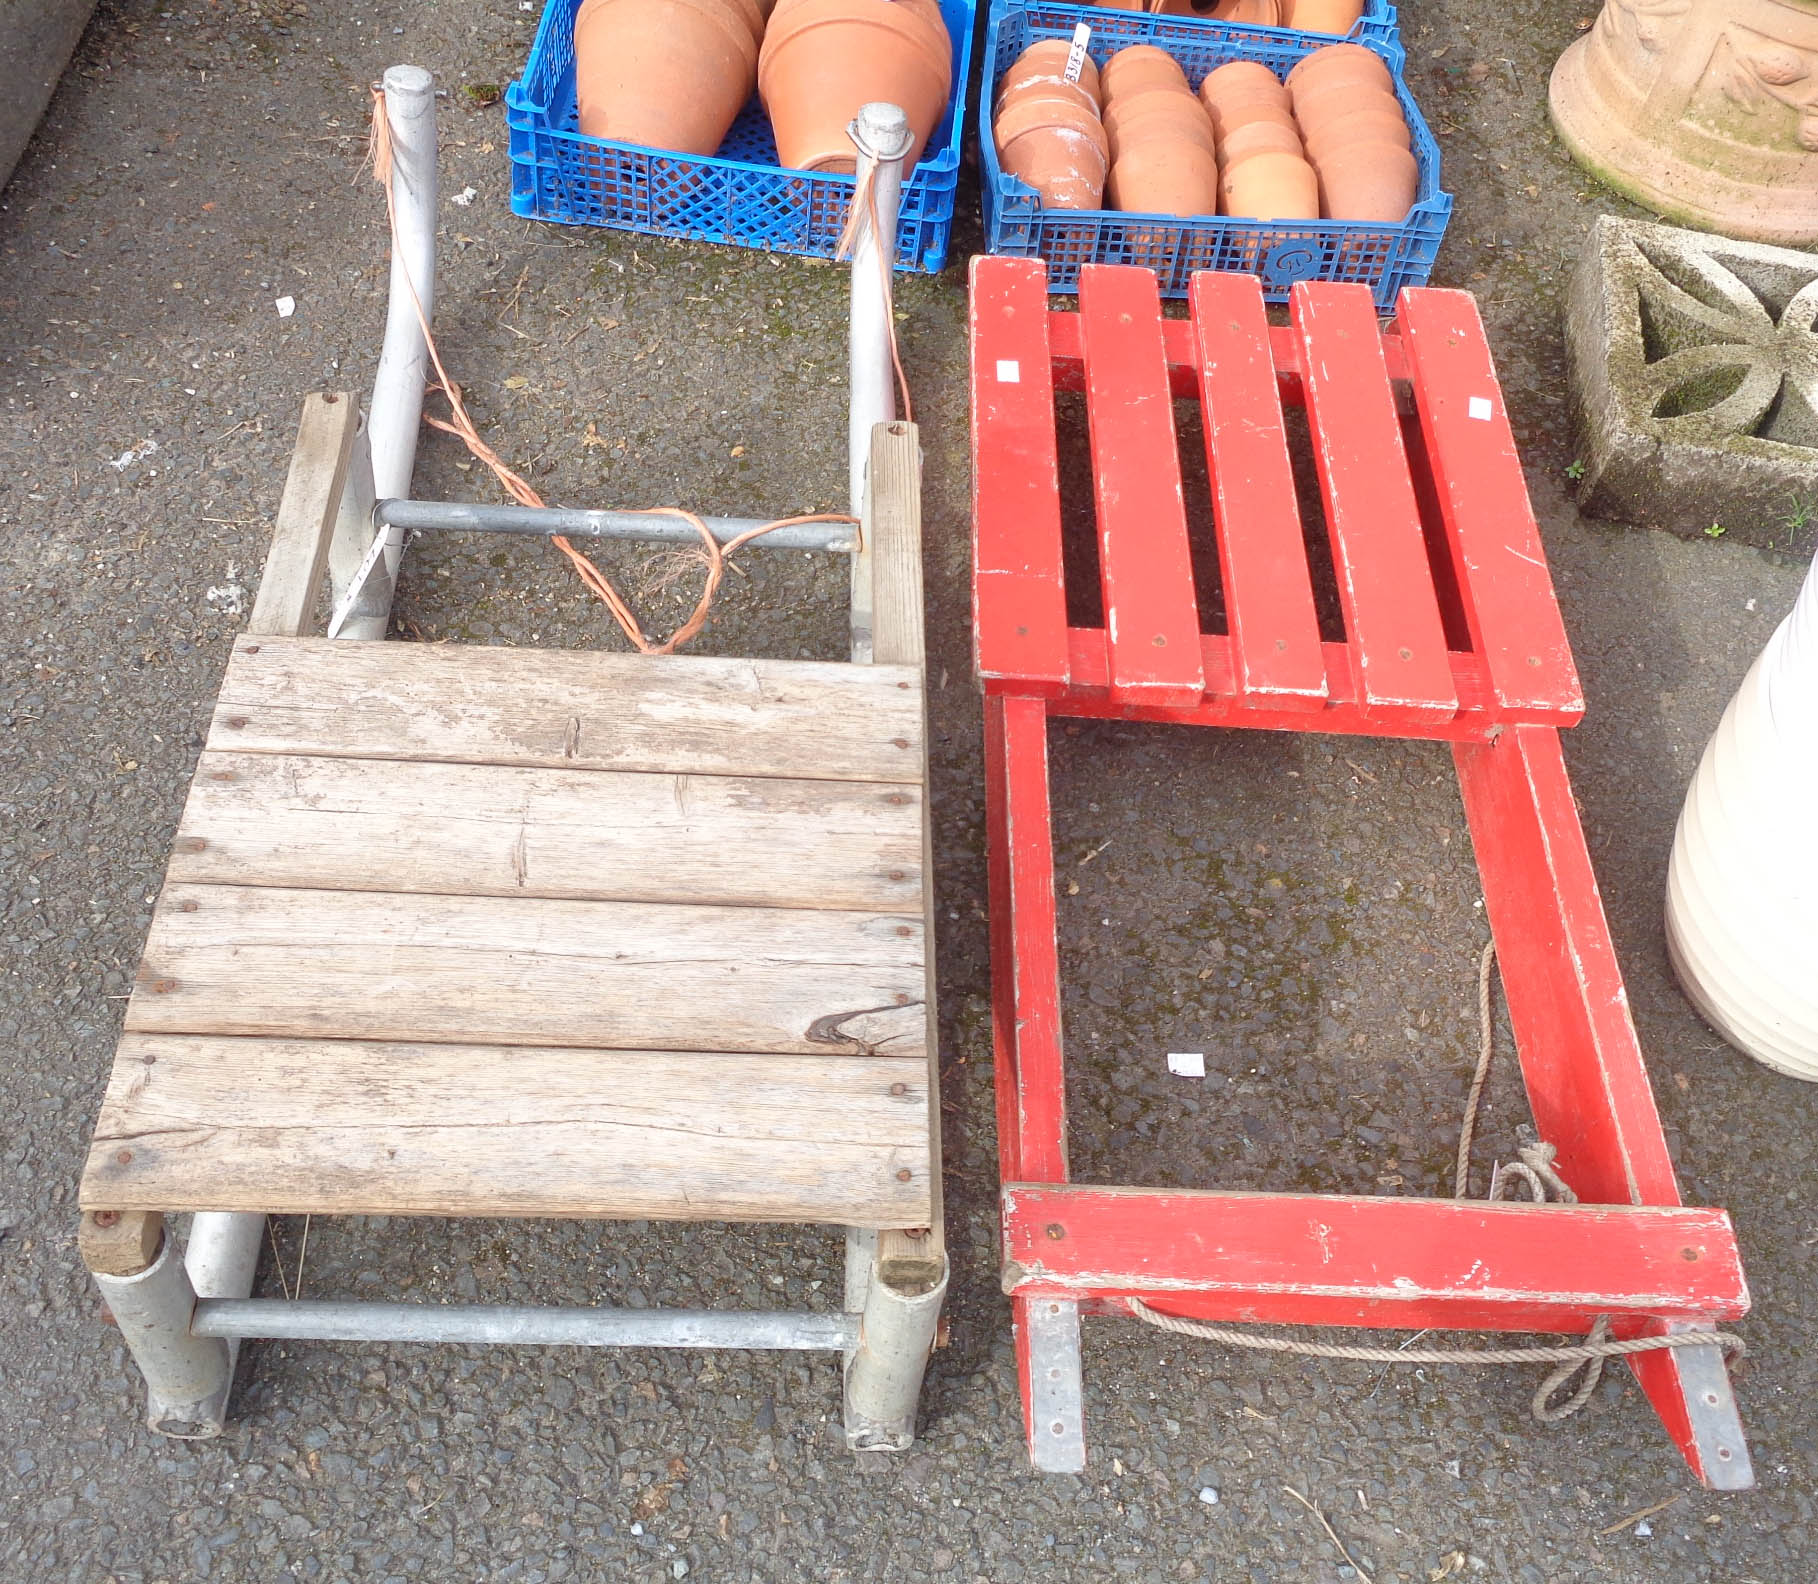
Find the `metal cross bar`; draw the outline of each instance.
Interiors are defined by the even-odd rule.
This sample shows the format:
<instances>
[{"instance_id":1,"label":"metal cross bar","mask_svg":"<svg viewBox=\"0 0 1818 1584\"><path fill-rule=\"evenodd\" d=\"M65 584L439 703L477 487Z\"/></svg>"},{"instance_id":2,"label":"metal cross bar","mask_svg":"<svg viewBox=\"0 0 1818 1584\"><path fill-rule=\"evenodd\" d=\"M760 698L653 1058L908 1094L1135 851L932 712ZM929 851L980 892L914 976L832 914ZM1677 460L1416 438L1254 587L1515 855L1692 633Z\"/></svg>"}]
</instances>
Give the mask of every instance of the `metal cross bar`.
<instances>
[{"instance_id":1,"label":"metal cross bar","mask_svg":"<svg viewBox=\"0 0 1818 1584\"><path fill-rule=\"evenodd\" d=\"M699 533L690 519L663 513L552 508L404 499L381 499L374 508L373 524L406 530L469 531L541 536L560 535L578 538L610 538L686 544L699 544ZM850 553L856 544L855 525L834 522L796 524L771 530L752 542L766 548ZM722 544L771 520L765 518L702 516L701 520Z\"/></svg>"},{"instance_id":2,"label":"metal cross bar","mask_svg":"<svg viewBox=\"0 0 1818 1584\"><path fill-rule=\"evenodd\" d=\"M644 1310L598 1307L469 1306L262 1299L197 1301L189 1328L192 1336L369 1342L405 1342L840 1351L857 1344L860 1316L853 1314L664 1309Z\"/></svg>"}]
</instances>

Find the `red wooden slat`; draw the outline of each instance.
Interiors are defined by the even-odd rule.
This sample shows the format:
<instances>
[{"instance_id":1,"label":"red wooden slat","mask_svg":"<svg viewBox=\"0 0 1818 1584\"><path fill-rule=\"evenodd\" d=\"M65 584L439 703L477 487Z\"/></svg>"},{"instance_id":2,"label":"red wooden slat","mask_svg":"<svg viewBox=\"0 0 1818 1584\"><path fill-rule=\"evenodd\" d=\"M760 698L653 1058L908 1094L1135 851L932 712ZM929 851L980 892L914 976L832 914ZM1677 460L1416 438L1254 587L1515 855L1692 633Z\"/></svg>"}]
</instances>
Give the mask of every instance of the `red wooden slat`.
<instances>
[{"instance_id":1,"label":"red wooden slat","mask_svg":"<svg viewBox=\"0 0 1818 1584\"><path fill-rule=\"evenodd\" d=\"M1383 724L1447 717L1457 710L1443 630L1371 295L1362 285L1302 282L1293 287L1290 316L1302 343L1303 382L1345 619L1365 710Z\"/></svg>"},{"instance_id":2,"label":"red wooden slat","mask_svg":"<svg viewBox=\"0 0 1818 1584\"><path fill-rule=\"evenodd\" d=\"M1080 274L1080 321L1099 536L1102 588L1111 652L1111 685L1114 696L1136 703L1186 705L1201 697L1205 682L1199 647L1199 626L1156 278L1150 271L1122 266L1085 266Z\"/></svg>"},{"instance_id":3,"label":"red wooden slat","mask_svg":"<svg viewBox=\"0 0 1818 1584\"><path fill-rule=\"evenodd\" d=\"M1678 1204L1678 1190L1556 733L1551 727L1509 727L1488 745L1458 745L1454 755L1532 1113L1541 1137L1558 1146L1558 1169L1583 1200L1603 1203Z\"/></svg>"},{"instance_id":4,"label":"red wooden slat","mask_svg":"<svg viewBox=\"0 0 1818 1584\"><path fill-rule=\"evenodd\" d=\"M1065 696L1047 702L1050 713L1057 716L1130 719L1159 723L1384 736L1383 723L1363 711L1356 688L1351 654L1343 643L1321 645L1330 696L1321 710L1278 709L1242 703L1235 695L1235 672L1230 639L1223 635L1201 635L1201 651L1207 679L1207 694L1198 704L1182 707L1139 706L1117 701L1110 694L1108 647L1103 628L1070 628L1070 667L1073 680ZM1398 723L1392 735L1423 740L1484 741L1506 728L1482 708L1488 696L1482 663L1474 654L1454 650L1448 657L1461 707L1454 717Z\"/></svg>"},{"instance_id":5,"label":"red wooden slat","mask_svg":"<svg viewBox=\"0 0 1818 1584\"><path fill-rule=\"evenodd\" d=\"M1012 679L1030 692L1057 692L1067 684L1066 617L1053 391L1049 351L1045 269L1039 261L979 256L972 261L970 298L973 472L975 662L981 679Z\"/></svg>"},{"instance_id":6,"label":"red wooden slat","mask_svg":"<svg viewBox=\"0 0 1818 1584\"><path fill-rule=\"evenodd\" d=\"M1209 272L1196 275L1191 284L1191 310L1198 347L1206 453L1215 506L1219 552L1237 690L1243 702L1286 708L1319 708L1328 692L1321 643L1269 339L1269 325L1260 282L1255 276Z\"/></svg>"},{"instance_id":7,"label":"red wooden slat","mask_svg":"<svg viewBox=\"0 0 1818 1584\"><path fill-rule=\"evenodd\" d=\"M1474 298L1462 291L1408 289L1399 298L1399 328L1408 359L1415 398L1473 646L1486 660L1496 706L1506 710L1545 708L1583 713L1583 698L1489 348Z\"/></svg>"},{"instance_id":8,"label":"red wooden slat","mask_svg":"<svg viewBox=\"0 0 1818 1584\"><path fill-rule=\"evenodd\" d=\"M1056 910L1049 794L1045 704L1037 699L995 697L986 699L986 759L994 1029L1001 1175L1032 1174L1045 1180L1066 1181L1067 1157Z\"/></svg>"},{"instance_id":9,"label":"red wooden slat","mask_svg":"<svg viewBox=\"0 0 1818 1584\"><path fill-rule=\"evenodd\" d=\"M1459 1200L1213 1192L1011 1183L1002 1192L1006 1288L1019 1296L1089 1297L1142 1296L1166 1311L1247 1321L1524 1330L1585 1329L1599 1313L1726 1321L1747 1313L1749 1297L1730 1220L1722 1210L1543 1205Z\"/></svg>"}]
</instances>

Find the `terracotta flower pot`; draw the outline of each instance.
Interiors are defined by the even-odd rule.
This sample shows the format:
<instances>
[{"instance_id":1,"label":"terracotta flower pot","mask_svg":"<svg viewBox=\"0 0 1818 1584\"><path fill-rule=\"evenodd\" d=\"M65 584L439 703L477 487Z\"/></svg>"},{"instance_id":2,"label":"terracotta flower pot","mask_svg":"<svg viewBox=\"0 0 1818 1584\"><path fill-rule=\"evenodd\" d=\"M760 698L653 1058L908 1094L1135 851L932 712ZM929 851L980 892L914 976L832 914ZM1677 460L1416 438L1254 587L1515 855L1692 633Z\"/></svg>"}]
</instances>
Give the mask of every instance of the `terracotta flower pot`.
<instances>
[{"instance_id":1,"label":"terracotta flower pot","mask_svg":"<svg viewBox=\"0 0 1818 1584\"><path fill-rule=\"evenodd\" d=\"M1241 126L1219 146L1219 152L1222 171L1227 173L1245 159L1260 153L1270 152L1291 154L1302 159L1306 157L1300 137L1295 130L1272 121L1258 120Z\"/></svg>"},{"instance_id":2,"label":"terracotta flower pot","mask_svg":"<svg viewBox=\"0 0 1818 1584\"><path fill-rule=\"evenodd\" d=\"M1307 157L1317 164L1327 155L1353 145L1380 143L1411 149L1411 133L1398 107L1391 110L1367 107L1325 122L1307 134L1305 140Z\"/></svg>"},{"instance_id":3,"label":"terracotta flower pot","mask_svg":"<svg viewBox=\"0 0 1818 1584\"><path fill-rule=\"evenodd\" d=\"M1291 98L1285 84L1266 66L1257 61L1232 61L1216 68L1203 79L1198 91L1201 99L1210 111L1215 105L1259 98L1274 99L1284 110L1290 108Z\"/></svg>"},{"instance_id":4,"label":"terracotta flower pot","mask_svg":"<svg viewBox=\"0 0 1818 1584\"><path fill-rule=\"evenodd\" d=\"M1312 166L1298 155L1287 153L1258 153L1227 170L1220 185L1225 212L1234 217L1261 220L1313 220L1320 217L1320 184Z\"/></svg>"},{"instance_id":5,"label":"terracotta flower pot","mask_svg":"<svg viewBox=\"0 0 1818 1584\"><path fill-rule=\"evenodd\" d=\"M1379 83L1344 77L1331 77L1296 91L1294 98L1294 116L1305 132L1309 133L1333 120L1366 108L1389 109L1400 114L1399 102L1392 90Z\"/></svg>"},{"instance_id":6,"label":"terracotta flower pot","mask_svg":"<svg viewBox=\"0 0 1818 1584\"><path fill-rule=\"evenodd\" d=\"M1073 85L1057 82L1046 85L1045 91L1029 91L1001 109L993 125L993 135L1000 153L1004 153L1012 143L1031 132L1052 127L1076 128L1108 156L1109 144L1106 132L1088 98Z\"/></svg>"},{"instance_id":7,"label":"terracotta flower pot","mask_svg":"<svg viewBox=\"0 0 1818 1584\"><path fill-rule=\"evenodd\" d=\"M1216 157L1216 143L1209 124L1201 114L1197 120L1187 118L1173 107L1158 104L1144 106L1139 113L1119 118L1115 125L1107 124L1107 132L1113 164L1127 151L1142 144L1157 141L1185 141Z\"/></svg>"},{"instance_id":8,"label":"terracotta flower pot","mask_svg":"<svg viewBox=\"0 0 1818 1584\"><path fill-rule=\"evenodd\" d=\"M758 44L741 16L720 0L586 0L575 20L576 92L580 129L586 135L700 155L715 154L757 80Z\"/></svg>"},{"instance_id":9,"label":"terracotta flower pot","mask_svg":"<svg viewBox=\"0 0 1818 1584\"><path fill-rule=\"evenodd\" d=\"M1045 207L1081 210L1100 208L1110 162L1105 132L1095 116L1060 96L1046 102L1029 96L1009 108L999 120L996 133L1001 168L1039 190Z\"/></svg>"},{"instance_id":10,"label":"terracotta flower pot","mask_svg":"<svg viewBox=\"0 0 1818 1584\"><path fill-rule=\"evenodd\" d=\"M1293 113L1267 100L1239 100L1234 104L1222 104L1211 108L1210 119L1220 139L1228 138L1239 127L1253 121L1269 121L1293 129L1297 126Z\"/></svg>"},{"instance_id":11,"label":"terracotta flower pot","mask_svg":"<svg viewBox=\"0 0 1818 1584\"><path fill-rule=\"evenodd\" d=\"M1216 214L1219 184L1216 157L1187 138L1155 138L1126 149L1113 163L1106 191L1113 207L1120 210L1187 217Z\"/></svg>"},{"instance_id":12,"label":"terracotta flower pot","mask_svg":"<svg viewBox=\"0 0 1818 1584\"><path fill-rule=\"evenodd\" d=\"M1365 46L1354 44L1338 44L1320 47L1305 56L1289 72L1286 81L1291 92L1298 93L1301 88L1321 79L1330 73L1346 73L1352 75L1373 75L1385 86L1392 86L1391 73L1383 59Z\"/></svg>"},{"instance_id":13,"label":"terracotta flower pot","mask_svg":"<svg viewBox=\"0 0 1818 1584\"><path fill-rule=\"evenodd\" d=\"M1066 39L1043 39L1029 46L1010 66L999 83L998 96L1000 103L1019 92L1029 83L1040 81L1063 81L1072 43ZM1092 97L1095 104L1102 104L1098 68L1088 55L1084 60L1077 85Z\"/></svg>"},{"instance_id":14,"label":"terracotta flower pot","mask_svg":"<svg viewBox=\"0 0 1818 1584\"><path fill-rule=\"evenodd\" d=\"M914 138L904 168L914 166L945 110L951 86L951 41L934 0L779 0L765 33L757 79L760 97L771 118L781 164L789 168L846 173L854 171L857 158L845 129L863 103L893 101L905 111Z\"/></svg>"},{"instance_id":15,"label":"terracotta flower pot","mask_svg":"<svg viewBox=\"0 0 1818 1584\"><path fill-rule=\"evenodd\" d=\"M1215 148L1212 125L1203 107L1192 93L1171 88L1151 88L1138 93L1121 95L1106 106L1103 116L1105 127L1114 144L1126 127L1151 118L1159 118L1199 142L1209 150Z\"/></svg>"},{"instance_id":16,"label":"terracotta flower pot","mask_svg":"<svg viewBox=\"0 0 1818 1584\"><path fill-rule=\"evenodd\" d=\"M1319 164L1318 173L1322 209L1328 219L1398 224L1405 220L1418 192L1418 165L1413 153L1393 145L1367 144L1334 151Z\"/></svg>"},{"instance_id":17,"label":"terracotta flower pot","mask_svg":"<svg viewBox=\"0 0 1818 1584\"><path fill-rule=\"evenodd\" d=\"M1284 0L1282 24L1297 30L1344 35L1361 18L1365 0Z\"/></svg>"},{"instance_id":18,"label":"terracotta flower pot","mask_svg":"<svg viewBox=\"0 0 1818 1584\"><path fill-rule=\"evenodd\" d=\"M1137 45L1116 52L1106 63L1100 73L1102 98L1108 103L1120 94L1131 94L1145 87L1175 86L1188 91L1188 84L1184 71L1165 51L1155 46Z\"/></svg>"},{"instance_id":19,"label":"terracotta flower pot","mask_svg":"<svg viewBox=\"0 0 1818 1584\"><path fill-rule=\"evenodd\" d=\"M1095 123L1099 120L1098 106L1092 96L1077 83L1068 83L1058 78L1030 80L1021 85L1015 92L999 96L996 120L1000 120L1014 108L1033 102L1059 101L1068 104Z\"/></svg>"},{"instance_id":20,"label":"terracotta flower pot","mask_svg":"<svg viewBox=\"0 0 1818 1584\"><path fill-rule=\"evenodd\" d=\"M1123 9L1150 9L1160 14L1192 16L1234 23L1272 25L1279 24L1283 0L1163 0L1159 5L1147 7L1134 0L1122 0Z\"/></svg>"},{"instance_id":21,"label":"terracotta flower pot","mask_svg":"<svg viewBox=\"0 0 1818 1584\"><path fill-rule=\"evenodd\" d=\"M1211 11L1212 17L1221 21L1259 25L1277 25L1281 22L1282 0L1222 0Z\"/></svg>"}]
</instances>

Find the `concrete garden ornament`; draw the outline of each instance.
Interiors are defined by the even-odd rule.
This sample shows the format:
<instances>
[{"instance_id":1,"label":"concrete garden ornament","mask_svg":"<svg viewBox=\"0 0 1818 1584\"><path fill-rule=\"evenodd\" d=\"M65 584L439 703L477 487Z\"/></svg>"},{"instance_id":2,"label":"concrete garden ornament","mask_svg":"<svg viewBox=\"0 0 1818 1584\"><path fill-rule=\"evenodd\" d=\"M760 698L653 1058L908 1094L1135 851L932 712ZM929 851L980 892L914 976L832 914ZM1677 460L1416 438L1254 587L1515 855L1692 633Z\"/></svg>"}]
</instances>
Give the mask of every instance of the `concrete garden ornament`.
<instances>
[{"instance_id":1,"label":"concrete garden ornament","mask_svg":"<svg viewBox=\"0 0 1818 1584\"><path fill-rule=\"evenodd\" d=\"M1574 157L1631 199L1672 219L1737 237L1788 244L1818 242L1818 0L1608 0L1593 29L1563 54L1553 74L1550 96L1553 122Z\"/></svg>"},{"instance_id":2,"label":"concrete garden ornament","mask_svg":"<svg viewBox=\"0 0 1818 1584\"><path fill-rule=\"evenodd\" d=\"M1598 220L1571 289L1567 334L1579 452L1581 505L1589 513L1698 536L1723 535L1783 551L1810 551L1818 494L1818 255L1606 216Z\"/></svg>"}]
</instances>

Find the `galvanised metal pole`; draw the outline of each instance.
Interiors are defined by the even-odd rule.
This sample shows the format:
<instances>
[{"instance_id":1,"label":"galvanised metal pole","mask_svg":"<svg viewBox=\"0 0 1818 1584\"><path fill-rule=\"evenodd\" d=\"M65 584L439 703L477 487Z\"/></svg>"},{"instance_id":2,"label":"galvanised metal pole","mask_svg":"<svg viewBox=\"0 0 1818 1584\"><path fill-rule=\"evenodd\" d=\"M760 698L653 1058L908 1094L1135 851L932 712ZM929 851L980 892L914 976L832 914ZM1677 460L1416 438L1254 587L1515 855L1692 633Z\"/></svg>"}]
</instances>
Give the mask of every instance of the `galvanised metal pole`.
<instances>
[{"instance_id":1,"label":"galvanised metal pole","mask_svg":"<svg viewBox=\"0 0 1818 1584\"><path fill-rule=\"evenodd\" d=\"M409 496L429 363L424 324L433 322L435 287L435 235L437 211L437 145L433 78L426 69L408 65L389 67L383 78L384 107L391 137L391 201L395 223L385 336L373 392L368 427L373 485L378 498ZM385 547L386 568L394 583L404 535L398 530Z\"/></svg>"},{"instance_id":2,"label":"galvanised metal pole","mask_svg":"<svg viewBox=\"0 0 1818 1584\"><path fill-rule=\"evenodd\" d=\"M527 535L627 539L663 543L700 544L699 533L691 520L663 513L412 500L383 499L371 510L374 525L387 524L406 530L492 532ZM856 543L855 529L851 524L834 522L797 524L772 530L751 543L760 548L850 552ZM770 519L706 516L701 519L721 544L762 525Z\"/></svg>"},{"instance_id":3,"label":"galvanised metal pole","mask_svg":"<svg viewBox=\"0 0 1818 1584\"><path fill-rule=\"evenodd\" d=\"M872 430L877 423L889 423L897 417L891 349L890 273L895 265L897 223L904 161L914 141L905 112L893 103L870 103L863 106L847 131L858 151L857 192L863 195L869 175L872 198L857 218L851 261L851 292L849 318L849 490L851 515L863 513Z\"/></svg>"},{"instance_id":4,"label":"galvanised metal pole","mask_svg":"<svg viewBox=\"0 0 1818 1584\"><path fill-rule=\"evenodd\" d=\"M466 1306L259 1299L198 1301L190 1328L198 1338L267 1338L343 1341L807 1350L845 1350L858 1341L858 1317L841 1313L507 1306Z\"/></svg>"}]
</instances>

